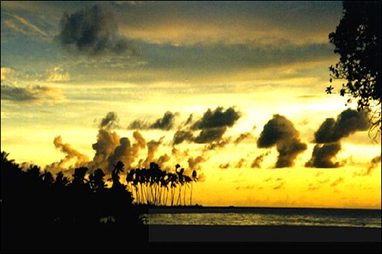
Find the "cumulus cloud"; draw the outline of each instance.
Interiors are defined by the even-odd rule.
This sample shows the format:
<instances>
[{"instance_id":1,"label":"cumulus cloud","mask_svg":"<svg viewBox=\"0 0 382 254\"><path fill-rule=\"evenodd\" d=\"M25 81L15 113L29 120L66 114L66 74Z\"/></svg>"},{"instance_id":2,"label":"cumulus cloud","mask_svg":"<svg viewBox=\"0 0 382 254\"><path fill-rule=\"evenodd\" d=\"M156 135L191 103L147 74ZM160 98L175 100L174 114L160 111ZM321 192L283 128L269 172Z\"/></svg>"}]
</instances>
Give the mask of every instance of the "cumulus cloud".
<instances>
[{"instance_id":1,"label":"cumulus cloud","mask_svg":"<svg viewBox=\"0 0 382 254\"><path fill-rule=\"evenodd\" d=\"M162 169L166 166L164 165L171 160L171 157L167 154L163 154L165 155L160 156L157 161L157 163Z\"/></svg>"},{"instance_id":2,"label":"cumulus cloud","mask_svg":"<svg viewBox=\"0 0 382 254\"><path fill-rule=\"evenodd\" d=\"M317 144L314 148L311 160L306 163L307 168L308 167L321 168L337 168L342 166L343 164L339 162L333 162L333 161L335 157L341 149L341 144L339 143L330 143L328 144Z\"/></svg>"},{"instance_id":3,"label":"cumulus cloud","mask_svg":"<svg viewBox=\"0 0 382 254\"><path fill-rule=\"evenodd\" d=\"M111 154L108 160L110 166L114 165L119 161L123 162L126 168L129 169L133 167L133 164L138 157L140 149L144 149L146 146L146 142L142 135L137 131L136 130L133 134L133 135L135 142L136 143L131 144L130 140L127 138L121 138L120 141L120 145L114 150L113 154Z\"/></svg>"},{"instance_id":4,"label":"cumulus cloud","mask_svg":"<svg viewBox=\"0 0 382 254\"><path fill-rule=\"evenodd\" d=\"M241 143L246 140L252 140L254 139L253 135L249 132L247 132L240 134L240 136L239 137L235 139L234 144L237 145Z\"/></svg>"},{"instance_id":5,"label":"cumulus cloud","mask_svg":"<svg viewBox=\"0 0 382 254\"><path fill-rule=\"evenodd\" d=\"M223 107L219 107L214 110L208 109L201 119L197 121L192 125L191 129L195 131L200 131L199 135L193 139L194 142L200 144L205 144L222 141L221 140L228 129L228 128L232 127L241 117L241 113L237 111L231 107L226 110L225 111Z\"/></svg>"},{"instance_id":6,"label":"cumulus cloud","mask_svg":"<svg viewBox=\"0 0 382 254\"><path fill-rule=\"evenodd\" d=\"M198 136L194 138L194 142L199 144L203 144L215 142L220 140L223 136L227 130L227 127L216 127L218 128L213 128L203 129Z\"/></svg>"},{"instance_id":7,"label":"cumulus cloud","mask_svg":"<svg viewBox=\"0 0 382 254\"><path fill-rule=\"evenodd\" d=\"M294 165L294 162L298 155L303 152L307 149L307 145L301 141L299 132L295 128L292 122L283 116L279 115L274 115L272 119L265 125L263 130L258 140L257 145L260 148L270 148L276 146L279 153L278 159L276 163L276 168L290 167Z\"/></svg>"},{"instance_id":8,"label":"cumulus cloud","mask_svg":"<svg viewBox=\"0 0 382 254\"><path fill-rule=\"evenodd\" d=\"M372 161L371 161L367 171L366 171L364 175L367 176L371 175L375 168L379 167L378 166L381 162L381 156L378 156L374 158L373 157Z\"/></svg>"},{"instance_id":9,"label":"cumulus cloud","mask_svg":"<svg viewBox=\"0 0 382 254\"><path fill-rule=\"evenodd\" d=\"M173 114L173 113L169 111L167 112L166 112L164 116L153 123L150 127L152 129L156 129L167 130L167 131L172 129L173 128L175 123L175 119L178 114L177 113Z\"/></svg>"},{"instance_id":10,"label":"cumulus cloud","mask_svg":"<svg viewBox=\"0 0 382 254\"><path fill-rule=\"evenodd\" d=\"M148 168L151 162L157 162L155 159L155 155L157 152L161 144L163 143L164 137L163 137L158 140L159 141L153 140L151 140L151 141L147 143L147 157L144 164L145 167Z\"/></svg>"},{"instance_id":11,"label":"cumulus cloud","mask_svg":"<svg viewBox=\"0 0 382 254\"><path fill-rule=\"evenodd\" d=\"M197 171L201 169L200 164L206 161L206 159L205 158L201 156L196 156L198 157L190 157L188 160L189 169L192 171L195 170Z\"/></svg>"},{"instance_id":12,"label":"cumulus cloud","mask_svg":"<svg viewBox=\"0 0 382 254\"><path fill-rule=\"evenodd\" d=\"M312 158L306 163L306 167L325 168L335 168L343 166L346 163L334 162L336 156L341 150L341 140L359 131L367 131L370 125L368 119L367 113L363 112L359 112L351 109L347 109L338 115L337 119L331 118L326 119L321 125L315 134L315 142L316 144L313 151Z\"/></svg>"},{"instance_id":13,"label":"cumulus cloud","mask_svg":"<svg viewBox=\"0 0 382 254\"><path fill-rule=\"evenodd\" d=\"M242 158L236 163L235 168L243 168L244 164L246 161L246 159Z\"/></svg>"},{"instance_id":14,"label":"cumulus cloud","mask_svg":"<svg viewBox=\"0 0 382 254\"><path fill-rule=\"evenodd\" d=\"M114 112L109 112L106 116L106 117L101 120L99 127L101 128L110 129L114 128L118 126L118 122L119 120L117 114Z\"/></svg>"},{"instance_id":15,"label":"cumulus cloud","mask_svg":"<svg viewBox=\"0 0 382 254\"><path fill-rule=\"evenodd\" d=\"M180 114L176 113L173 113L169 111L165 113L163 117L158 119L154 122L150 124L146 121L140 120L136 120L131 123L128 127L128 129L137 129L141 130L152 129L156 129L168 131L174 128L175 124L176 117Z\"/></svg>"},{"instance_id":16,"label":"cumulus cloud","mask_svg":"<svg viewBox=\"0 0 382 254\"><path fill-rule=\"evenodd\" d=\"M173 140L173 144L176 145L180 144L186 141L190 142L191 141L192 141L194 137L192 132L187 130L178 130L174 135Z\"/></svg>"},{"instance_id":17,"label":"cumulus cloud","mask_svg":"<svg viewBox=\"0 0 382 254\"><path fill-rule=\"evenodd\" d=\"M347 137L356 132L361 131L365 131L369 129L370 123L369 124L367 113L355 111L356 110L347 109L340 114L336 119L330 118L325 120L318 130L315 134L315 143L332 143L340 141L343 138Z\"/></svg>"},{"instance_id":18,"label":"cumulus cloud","mask_svg":"<svg viewBox=\"0 0 382 254\"><path fill-rule=\"evenodd\" d=\"M124 162L124 166L132 164L128 161L126 164L126 160L129 160L129 155L131 151L131 144L129 139L127 138L121 138L119 142L119 146L117 146L113 152L114 153L111 153L108 159L109 165L109 167L107 168L111 169L111 165L113 168L119 161Z\"/></svg>"},{"instance_id":19,"label":"cumulus cloud","mask_svg":"<svg viewBox=\"0 0 382 254\"><path fill-rule=\"evenodd\" d=\"M117 147L120 146L120 136L115 132L111 132L110 130L104 129L100 129L97 136L97 141L96 143L92 145L93 150L95 150L95 155L91 164L90 167L94 169L99 168L109 171L113 169L109 166L109 158L114 152Z\"/></svg>"},{"instance_id":20,"label":"cumulus cloud","mask_svg":"<svg viewBox=\"0 0 382 254\"><path fill-rule=\"evenodd\" d=\"M144 130L149 128L149 124L146 122L142 120L134 120L128 127L129 130Z\"/></svg>"},{"instance_id":21,"label":"cumulus cloud","mask_svg":"<svg viewBox=\"0 0 382 254\"><path fill-rule=\"evenodd\" d=\"M240 119L241 115L241 113L237 111L233 108L229 108L225 111L223 107L218 107L213 111L210 109L205 113L201 119L194 124L192 128L195 130L200 130L212 128L231 127Z\"/></svg>"},{"instance_id":22,"label":"cumulus cloud","mask_svg":"<svg viewBox=\"0 0 382 254\"><path fill-rule=\"evenodd\" d=\"M193 118L194 118L193 114L190 114L190 115L187 120L184 124L184 126L187 126L192 124L193 122Z\"/></svg>"},{"instance_id":23,"label":"cumulus cloud","mask_svg":"<svg viewBox=\"0 0 382 254\"><path fill-rule=\"evenodd\" d=\"M65 49L75 50L75 52L91 55L97 55L110 53L117 54L123 54L129 52L135 55L135 50L129 41L118 34L118 26L113 13L100 5L96 5L92 7L71 14L65 13L60 22L60 30L59 34L56 38Z\"/></svg>"},{"instance_id":24,"label":"cumulus cloud","mask_svg":"<svg viewBox=\"0 0 382 254\"><path fill-rule=\"evenodd\" d=\"M12 85L5 85L1 84L1 100L23 103L41 104L44 103L52 104L61 103L65 101L65 97L60 89L44 86L37 86L19 87Z\"/></svg>"},{"instance_id":25,"label":"cumulus cloud","mask_svg":"<svg viewBox=\"0 0 382 254\"><path fill-rule=\"evenodd\" d=\"M100 128L97 138L97 142L93 145L93 149L96 152L92 162L88 164L91 169L101 168L105 170L110 173L115 164L119 161L123 162L127 170L134 166L134 162L138 159L139 153L140 150L146 148L146 142L142 135L137 131L134 132L133 135L135 142L133 143L126 137L121 138L116 132L113 132L108 129Z\"/></svg>"},{"instance_id":26,"label":"cumulus cloud","mask_svg":"<svg viewBox=\"0 0 382 254\"><path fill-rule=\"evenodd\" d=\"M64 170L68 165L67 169L71 169L79 167L84 166L88 163L89 159L87 156L79 152L73 148L72 148L70 144L64 144L62 138L63 137L59 136L54 139L54 144L56 148L66 155L65 158L59 161L47 166L46 170L53 170L57 171ZM72 160L75 160L75 163L70 166L67 164L72 162Z\"/></svg>"},{"instance_id":27,"label":"cumulus cloud","mask_svg":"<svg viewBox=\"0 0 382 254\"><path fill-rule=\"evenodd\" d=\"M186 123L181 126L174 135L173 140L173 144L177 145L187 141L199 144L207 144L205 149L212 150L226 146L231 140L231 138L225 138L223 137L227 130L235 124L241 117L241 113L237 111L231 107L226 110L222 107L219 107L214 110L208 109L208 111L204 113L203 117L195 122L193 120L193 115L191 114Z\"/></svg>"},{"instance_id":28,"label":"cumulus cloud","mask_svg":"<svg viewBox=\"0 0 382 254\"><path fill-rule=\"evenodd\" d=\"M375 169L380 165L381 161L381 155L377 156L371 160L367 169L363 172L359 173L355 173L354 175L355 177L360 176L371 176Z\"/></svg>"},{"instance_id":29,"label":"cumulus cloud","mask_svg":"<svg viewBox=\"0 0 382 254\"><path fill-rule=\"evenodd\" d=\"M262 166L262 164L266 156L267 156L271 153L269 152L266 153L261 155L255 158L256 159L252 162L251 167L252 168L261 168Z\"/></svg>"},{"instance_id":30,"label":"cumulus cloud","mask_svg":"<svg viewBox=\"0 0 382 254\"><path fill-rule=\"evenodd\" d=\"M218 149L223 148L228 145L231 141L231 138L229 137L225 138L222 138L219 140L206 145L204 149L204 151L209 151Z\"/></svg>"}]
</instances>

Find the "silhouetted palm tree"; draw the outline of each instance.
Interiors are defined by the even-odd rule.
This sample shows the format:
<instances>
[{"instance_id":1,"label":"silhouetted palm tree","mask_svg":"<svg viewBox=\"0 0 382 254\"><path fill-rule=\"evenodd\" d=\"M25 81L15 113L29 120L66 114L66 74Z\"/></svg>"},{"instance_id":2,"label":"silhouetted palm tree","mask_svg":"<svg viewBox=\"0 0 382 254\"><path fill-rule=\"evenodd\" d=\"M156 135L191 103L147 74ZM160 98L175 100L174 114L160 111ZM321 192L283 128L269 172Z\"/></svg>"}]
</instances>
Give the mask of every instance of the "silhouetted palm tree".
<instances>
[{"instance_id":1,"label":"silhouetted palm tree","mask_svg":"<svg viewBox=\"0 0 382 254\"><path fill-rule=\"evenodd\" d=\"M97 169L94 173L89 176L89 181L92 189L96 192L103 191L106 187L106 185L104 179L105 175L103 171L101 169Z\"/></svg>"},{"instance_id":2,"label":"silhouetted palm tree","mask_svg":"<svg viewBox=\"0 0 382 254\"><path fill-rule=\"evenodd\" d=\"M193 187L193 182L196 182L197 180L197 172L194 170L192 174L191 190L190 200L190 204L192 207L192 203Z\"/></svg>"},{"instance_id":3,"label":"silhouetted palm tree","mask_svg":"<svg viewBox=\"0 0 382 254\"><path fill-rule=\"evenodd\" d=\"M112 174L113 188L118 188L122 186L121 182L120 184L120 179L119 175L124 172L123 167L124 169L124 164L120 161L115 165L114 166L114 171L113 169Z\"/></svg>"}]
</instances>

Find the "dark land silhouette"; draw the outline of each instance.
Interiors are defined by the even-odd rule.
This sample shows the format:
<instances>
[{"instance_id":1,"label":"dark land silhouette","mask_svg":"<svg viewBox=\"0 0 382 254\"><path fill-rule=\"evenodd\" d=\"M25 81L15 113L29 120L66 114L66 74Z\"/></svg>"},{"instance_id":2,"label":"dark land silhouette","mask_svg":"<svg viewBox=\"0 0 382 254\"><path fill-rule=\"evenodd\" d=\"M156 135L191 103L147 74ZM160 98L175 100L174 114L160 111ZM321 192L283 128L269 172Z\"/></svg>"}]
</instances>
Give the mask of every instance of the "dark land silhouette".
<instances>
[{"instance_id":1,"label":"dark land silhouette","mask_svg":"<svg viewBox=\"0 0 382 254\"><path fill-rule=\"evenodd\" d=\"M7 251L47 252L86 251L119 250L128 248L130 244L135 246L139 244L143 245L148 243L148 227L144 225L145 215L151 207L164 207L168 202L174 207L180 207L192 202L192 195L186 201L186 187L192 192L192 183L197 181L197 175L194 171L191 177L184 175L184 169L177 165L174 173L169 173L163 170L155 163L151 163L149 169L138 169L130 170L127 174L126 185L122 184L120 180L121 173L124 173L124 164L118 161L110 175L112 183L111 187L107 187L105 174L100 168L91 173L87 167L76 168L71 176L60 172L55 175L36 166L32 165L25 170L18 164L8 158L9 154L2 152L1 157L1 230L2 250ZM137 202L134 202L133 191Z\"/></svg>"},{"instance_id":2,"label":"dark land silhouette","mask_svg":"<svg viewBox=\"0 0 382 254\"><path fill-rule=\"evenodd\" d=\"M31 166L25 171L13 161L8 159L8 155L3 151L1 159L1 233L2 251L26 251L30 252L37 251L81 251L114 249L114 244L143 242L147 241L147 230L143 225L144 219L133 204L132 194L126 190L126 186L120 183L119 175L123 170L123 163L118 163L112 173L112 179L113 183L111 188L106 188L105 174L99 169L90 174L87 181L87 168L77 168L70 179L61 172L54 176L49 172L42 172L38 166Z\"/></svg>"}]
</instances>

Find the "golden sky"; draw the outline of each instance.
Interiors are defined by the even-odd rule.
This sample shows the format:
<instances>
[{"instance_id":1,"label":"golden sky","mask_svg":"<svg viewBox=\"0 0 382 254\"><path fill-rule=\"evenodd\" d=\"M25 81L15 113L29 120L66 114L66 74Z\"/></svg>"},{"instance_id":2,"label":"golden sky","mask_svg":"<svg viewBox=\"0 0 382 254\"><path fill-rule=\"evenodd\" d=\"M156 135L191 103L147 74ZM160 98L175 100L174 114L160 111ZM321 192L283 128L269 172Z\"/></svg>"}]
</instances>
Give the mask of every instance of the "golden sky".
<instances>
[{"instance_id":1,"label":"golden sky","mask_svg":"<svg viewBox=\"0 0 382 254\"><path fill-rule=\"evenodd\" d=\"M51 170L59 165L65 170L84 164L90 167L102 166L107 172L111 159L117 156L116 148L121 146L122 159L133 158L130 168L147 159L161 163L163 168L173 170L175 164L179 163L188 170L196 169L203 180L194 187L194 202L205 205L224 206L316 207L353 208L381 208L381 147L370 139L361 114L354 113L354 105L345 105L346 99L337 94L325 95L325 89L329 84L329 66L335 64L338 58L333 52L334 47L328 42L328 34L336 29L342 15L341 2L151 2L129 1L99 2L13 2L1 1L1 149L7 151L18 162L34 163ZM336 124L330 131L321 128L328 118ZM147 144L139 148L139 138L133 136L135 131L139 132ZM182 142L174 142L177 133L187 135ZM123 147L120 138L129 138L130 146ZM338 90L342 81L335 81Z\"/></svg>"}]
</instances>

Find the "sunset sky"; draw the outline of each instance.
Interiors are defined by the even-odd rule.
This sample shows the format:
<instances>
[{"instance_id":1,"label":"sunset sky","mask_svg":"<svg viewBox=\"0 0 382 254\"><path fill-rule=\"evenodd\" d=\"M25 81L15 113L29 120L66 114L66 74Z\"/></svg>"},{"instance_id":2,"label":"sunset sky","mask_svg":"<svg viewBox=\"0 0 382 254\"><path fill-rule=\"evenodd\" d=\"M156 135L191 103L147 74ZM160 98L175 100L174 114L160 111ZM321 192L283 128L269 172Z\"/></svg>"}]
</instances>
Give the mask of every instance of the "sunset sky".
<instances>
[{"instance_id":1,"label":"sunset sky","mask_svg":"<svg viewBox=\"0 0 382 254\"><path fill-rule=\"evenodd\" d=\"M374 144L369 136L366 116L353 110L355 105L346 105L346 98L339 96L341 81L334 81L334 95L327 95L324 90L329 84L329 67L339 61L328 39L329 32L334 32L342 16L341 2L162 2L121 1L101 2L84 1L48 2L13 2L1 1L1 150L7 152L19 163L33 163L51 171L68 170L84 165L92 169L99 167L107 171L117 157L131 168L145 165L145 161L155 161L165 169L172 170L178 162L188 172L195 169L201 178L194 188L194 202L206 206L229 206L368 208L381 208L381 157L380 137Z\"/></svg>"}]
</instances>

